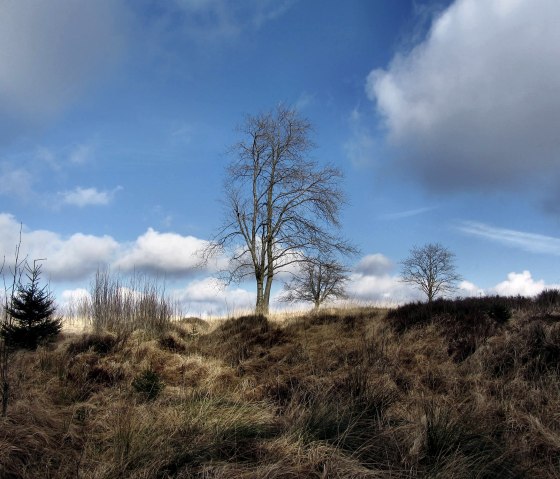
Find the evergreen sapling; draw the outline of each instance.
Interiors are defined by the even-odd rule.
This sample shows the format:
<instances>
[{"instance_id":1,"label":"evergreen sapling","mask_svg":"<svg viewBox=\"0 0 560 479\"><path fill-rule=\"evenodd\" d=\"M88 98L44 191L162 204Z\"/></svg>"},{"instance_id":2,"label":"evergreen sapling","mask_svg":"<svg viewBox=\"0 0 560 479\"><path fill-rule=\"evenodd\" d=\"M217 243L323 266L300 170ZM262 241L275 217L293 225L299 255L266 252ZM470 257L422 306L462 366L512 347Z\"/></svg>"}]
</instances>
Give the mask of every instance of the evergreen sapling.
<instances>
[{"instance_id":1,"label":"evergreen sapling","mask_svg":"<svg viewBox=\"0 0 560 479\"><path fill-rule=\"evenodd\" d=\"M29 284L24 285L20 283L14 296L6 311L13 321L3 325L0 332L5 340L7 346L17 348L35 349L40 342L48 341L58 335L62 327L61 318L53 317L56 310L54 299L46 286L40 287L40 281L41 265L34 261L33 268L26 264L26 276Z\"/></svg>"}]
</instances>

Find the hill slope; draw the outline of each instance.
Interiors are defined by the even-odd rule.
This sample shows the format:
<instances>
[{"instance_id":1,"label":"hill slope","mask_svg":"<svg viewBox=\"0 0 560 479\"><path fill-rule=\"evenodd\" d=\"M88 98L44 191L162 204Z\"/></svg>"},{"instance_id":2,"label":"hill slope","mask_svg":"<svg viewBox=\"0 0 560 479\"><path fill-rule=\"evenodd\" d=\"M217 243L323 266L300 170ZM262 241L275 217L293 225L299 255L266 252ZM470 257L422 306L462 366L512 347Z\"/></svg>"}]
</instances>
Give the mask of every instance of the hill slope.
<instances>
[{"instance_id":1,"label":"hill slope","mask_svg":"<svg viewBox=\"0 0 560 479\"><path fill-rule=\"evenodd\" d=\"M0 430L0 476L4 478L169 478L256 478L379 478L469 478L560 477L560 318L525 303L505 304L514 316L506 320L486 303L468 307L451 303L425 313L421 304L390 312L372 309L349 310L305 316L281 324L252 316L230 319L211 330L200 320L180 321L156 338L137 331L123 338L111 333L67 336L52 346L14 354L11 366L12 399Z\"/></svg>"}]
</instances>

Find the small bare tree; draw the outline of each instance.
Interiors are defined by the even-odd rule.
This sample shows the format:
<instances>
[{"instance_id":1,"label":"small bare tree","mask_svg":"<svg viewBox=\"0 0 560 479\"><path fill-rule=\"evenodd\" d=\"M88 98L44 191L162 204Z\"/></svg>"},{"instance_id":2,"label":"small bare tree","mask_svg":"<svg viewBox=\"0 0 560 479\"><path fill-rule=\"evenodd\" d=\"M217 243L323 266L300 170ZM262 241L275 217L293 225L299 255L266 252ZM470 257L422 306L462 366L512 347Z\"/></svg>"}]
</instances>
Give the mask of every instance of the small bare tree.
<instances>
[{"instance_id":1,"label":"small bare tree","mask_svg":"<svg viewBox=\"0 0 560 479\"><path fill-rule=\"evenodd\" d=\"M426 295L430 304L437 295L456 290L456 283L461 280L461 276L457 274L454 262L455 255L445 247L438 243L431 243L420 247L414 246L410 251L409 257L401 263L402 268L401 271L402 281L408 283L417 285Z\"/></svg>"},{"instance_id":2,"label":"small bare tree","mask_svg":"<svg viewBox=\"0 0 560 479\"><path fill-rule=\"evenodd\" d=\"M281 301L290 302L295 302L299 301L308 302L312 302L316 311L322 303L331 298L340 299L346 298L345 285L348 279L348 275L349 271L340 263L332 258L319 258L309 259L301 264L298 272L293 276L291 280L284 285L284 293L280 298Z\"/></svg>"},{"instance_id":3,"label":"small bare tree","mask_svg":"<svg viewBox=\"0 0 560 479\"><path fill-rule=\"evenodd\" d=\"M9 311L14 301L17 285L20 281L26 259L20 259L20 251L22 240L22 225L20 225L19 240L15 247L15 254L14 263L8 269L8 276L6 277L5 273L6 259L4 258L0 271L4 284L4 294L2 308L2 316L0 320L0 328L12 325L12 318ZM0 380L1 412L3 418L7 413L10 391L9 374L10 358L12 350L8 345L4 337L0 334Z\"/></svg>"},{"instance_id":4,"label":"small bare tree","mask_svg":"<svg viewBox=\"0 0 560 479\"><path fill-rule=\"evenodd\" d=\"M338 184L343 174L334 167L319 168L316 162L308 157L313 146L310 140L311 125L293 109L279 107L271 112L248 117L241 129L243 140L233 147L234 160L229 164L225 186L225 221L206 252L206 259L210 255L225 251L231 258L226 277L228 281L241 279L252 275L257 283L256 314L268 314L271 289L275 275L292 264L301 262L316 252L350 252L353 248L336 234L340 207L344 202L344 196Z\"/></svg>"}]
</instances>

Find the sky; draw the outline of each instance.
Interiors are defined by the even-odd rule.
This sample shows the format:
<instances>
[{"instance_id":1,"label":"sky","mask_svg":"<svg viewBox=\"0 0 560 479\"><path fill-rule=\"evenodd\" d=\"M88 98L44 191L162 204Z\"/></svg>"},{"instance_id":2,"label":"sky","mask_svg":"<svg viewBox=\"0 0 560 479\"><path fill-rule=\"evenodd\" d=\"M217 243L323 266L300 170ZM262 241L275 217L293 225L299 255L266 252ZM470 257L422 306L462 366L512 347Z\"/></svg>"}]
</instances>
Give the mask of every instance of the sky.
<instances>
[{"instance_id":1,"label":"sky","mask_svg":"<svg viewBox=\"0 0 560 479\"><path fill-rule=\"evenodd\" d=\"M216 233L224 214L221 200L230 146L242 139L237 128L247 116L268 111L281 104L294 108L313 125L311 157L321 165L335 165L345 174L341 186L347 198L341 217L341 233L361 250L347 262L351 272L347 289L352 302L390 305L421 297L400 279L400 263L413 247L437 241L455 253L457 270L463 276L457 295L506 294L534 295L560 284L560 133L560 2L553 0L245 0L0 0L0 254L12 262L21 226L23 255L43 259L43 272L61 306L88 291L98 268L108 268L117 274L146 273L160 279L189 315L219 315L253 307L256 292L252 282L224 285L218 277L219 261L201 267L197 254ZM281 287L281 278L276 283L275 298Z\"/></svg>"}]
</instances>

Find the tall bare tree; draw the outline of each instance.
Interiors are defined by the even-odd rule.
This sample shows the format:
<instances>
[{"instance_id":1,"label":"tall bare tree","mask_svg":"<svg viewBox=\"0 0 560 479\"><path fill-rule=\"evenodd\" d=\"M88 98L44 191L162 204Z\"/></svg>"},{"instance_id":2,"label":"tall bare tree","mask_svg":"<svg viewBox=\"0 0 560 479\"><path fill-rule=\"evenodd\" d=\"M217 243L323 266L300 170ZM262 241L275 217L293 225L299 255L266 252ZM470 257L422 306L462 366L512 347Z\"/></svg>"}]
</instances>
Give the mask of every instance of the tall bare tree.
<instances>
[{"instance_id":1,"label":"tall bare tree","mask_svg":"<svg viewBox=\"0 0 560 479\"><path fill-rule=\"evenodd\" d=\"M339 262L331 258L320 257L309 259L301 264L298 272L293 276L291 280L284 285L284 293L280 299L287 302L294 302L299 301L314 303L314 309L317 310L323 302L330 298L346 299L345 284L348 279L348 270Z\"/></svg>"},{"instance_id":2,"label":"tall bare tree","mask_svg":"<svg viewBox=\"0 0 560 479\"><path fill-rule=\"evenodd\" d=\"M225 220L207 252L211 254L223 249L232 255L227 273L228 280L237 280L249 276L255 277L257 291L256 310L257 314L268 314L271 290L275 275L295 263L302 262L314 252L350 252L353 248L337 234L339 210L345 199L339 185L342 175L338 169L330 166L321 168L309 156L314 144L310 141L311 125L294 110L281 106L270 112L248 117L240 129L243 139L233 147L232 152L235 157L228 167L225 185Z\"/></svg>"},{"instance_id":3,"label":"tall bare tree","mask_svg":"<svg viewBox=\"0 0 560 479\"><path fill-rule=\"evenodd\" d=\"M410 251L409 257L401 263L401 274L403 282L415 284L426 294L429 304L440 294L456 290L456 283L462 279L460 275L456 273L456 268L454 262L455 255L445 247L438 243L431 243L420 247L414 246Z\"/></svg>"}]
</instances>

